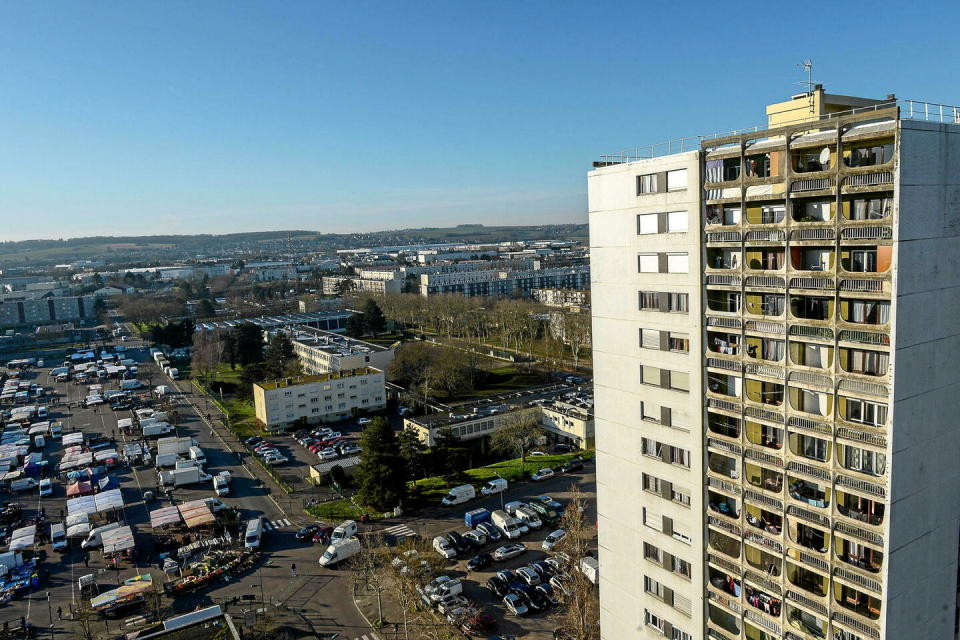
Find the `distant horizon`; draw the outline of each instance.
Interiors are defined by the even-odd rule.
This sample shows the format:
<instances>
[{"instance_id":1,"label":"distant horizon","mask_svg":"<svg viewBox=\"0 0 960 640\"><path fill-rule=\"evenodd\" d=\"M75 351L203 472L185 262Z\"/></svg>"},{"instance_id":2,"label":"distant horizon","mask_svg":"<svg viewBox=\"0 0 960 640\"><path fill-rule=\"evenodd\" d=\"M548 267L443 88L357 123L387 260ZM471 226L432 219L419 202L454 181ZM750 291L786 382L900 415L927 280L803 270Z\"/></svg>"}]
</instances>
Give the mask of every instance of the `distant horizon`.
<instances>
[{"instance_id":1,"label":"distant horizon","mask_svg":"<svg viewBox=\"0 0 960 640\"><path fill-rule=\"evenodd\" d=\"M476 222L447 225L429 225L413 227L401 227L360 231L324 231L302 228L286 228L232 231L219 233L204 232L186 233L117 234L97 234L67 237L36 237L13 239L0 237L0 243L51 242L65 242L98 239L146 239L160 237L176 237L185 238L201 236L219 237L235 235L256 234L306 233L326 236L331 235L341 235L401 232L411 232L429 229L456 229L462 227L506 228L562 226L571 225L587 225L586 214L583 213L584 221L503 224ZM449 243L456 244L456 240Z\"/></svg>"}]
</instances>

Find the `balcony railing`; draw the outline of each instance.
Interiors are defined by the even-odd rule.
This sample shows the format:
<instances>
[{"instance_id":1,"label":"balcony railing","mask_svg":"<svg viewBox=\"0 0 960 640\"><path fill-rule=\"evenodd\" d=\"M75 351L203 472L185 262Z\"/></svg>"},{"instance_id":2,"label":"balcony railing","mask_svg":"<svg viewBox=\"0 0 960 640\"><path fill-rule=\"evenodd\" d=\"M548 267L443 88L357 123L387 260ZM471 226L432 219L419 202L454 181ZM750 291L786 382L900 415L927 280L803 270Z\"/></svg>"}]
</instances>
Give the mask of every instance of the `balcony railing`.
<instances>
[{"instance_id":1,"label":"balcony railing","mask_svg":"<svg viewBox=\"0 0 960 640\"><path fill-rule=\"evenodd\" d=\"M706 275L706 284L709 285L736 286L740 286L741 282L740 276L730 275Z\"/></svg>"},{"instance_id":2,"label":"balcony railing","mask_svg":"<svg viewBox=\"0 0 960 640\"><path fill-rule=\"evenodd\" d=\"M783 546L778 542L752 531L747 530L743 535L744 539L767 548L779 554L783 554Z\"/></svg>"},{"instance_id":3,"label":"balcony railing","mask_svg":"<svg viewBox=\"0 0 960 640\"><path fill-rule=\"evenodd\" d=\"M792 183L790 188L791 192L798 192L823 190L832 188L835 184L834 178L821 178L819 179L815 179L797 180Z\"/></svg>"},{"instance_id":4,"label":"balcony railing","mask_svg":"<svg viewBox=\"0 0 960 640\"><path fill-rule=\"evenodd\" d=\"M879 485L869 482L848 477L848 476L838 474L836 478L836 485L844 487L883 498L886 498L887 493L885 488Z\"/></svg>"},{"instance_id":5,"label":"balcony railing","mask_svg":"<svg viewBox=\"0 0 960 640\"><path fill-rule=\"evenodd\" d=\"M881 547L884 545L884 539L882 535L838 520L834 525L834 530L841 533L862 539L862 540Z\"/></svg>"},{"instance_id":6,"label":"balcony railing","mask_svg":"<svg viewBox=\"0 0 960 640\"><path fill-rule=\"evenodd\" d=\"M822 604L802 594L791 589L788 589L786 596L787 599L795 602L822 615L827 616L827 607Z\"/></svg>"},{"instance_id":7,"label":"balcony railing","mask_svg":"<svg viewBox=\"0 0 960 640\"><path fill-rule=\"evenodd\" d=\"M842 279L840 282L840 289L844 291L866 292L873 293L882 293L884 288L884 282L880 280L850 279Z\"/></svg>"},{"instance_id":8,"label":"balcony railing","mask_svg":"<svg viewBox=\"0 0 960 640\"><path fill-rule=\"evenodd\" d=\"M740 371L742 367L740 361L735 361L712 358L707 358L707 366L710 367L733 371Z\"/></svg>"},{"instance_id":9,"label":"balcony railing","mask_svg":"<svg viewBox=\"0 0 960 640\"><path fill-rule=\"evenodd\" d=\"M835 233L833 229L818 228L812 229L796 229L791 231L791 239L796 241L815 240L833 240L835 236Z\"/></svg>"},{"instance_id":10,"label":"balcony railing","mask_svg":"<svg viewBox=\"0 0 960 640\"><path fill-rule=\"evenodd\" d=\"M867 444L883 448L887 446L887 441L885 437L878 435L844 427L840 427L837 431L837 437Z\"/></svg>"},{"instance_id":11,"label":"balcony railing","mask_svg":"<svg viewBox=\"0 0 960 640\"><path fill-rule=\"evenodd\" d=\"M788 505L787 513L818 525L822 527L829 527L830 523L829 518L821 514L816 513L810 510L794 505Z\"/></svg>"},{"instance_id":12,"label":"balcony railing","mask_svg":"<svg viewBox=\"0 0 960 640\"><path fill-rule=\"evenodd\" d=\"M841 391L847 391L886 398L889 394L887 387L880 384L848 379L842 379L839 384L838 389Z\"/></svg>"},{"instance_id":13,"label":"balcony railing","mask_svg":"<svg viewBox=\"0 0 960 640\"><path fill-rule=\"evenodd\" d=\"M739 231L726 231L724 232L711 232L707 233L707 242L741 242L741 235Z\"/></svg>"},{"instance_id":14,"label":"balcony railing","mask_svg":"<svg viewBox=\"0 0 960 640\"><path fill-rule=\"evenodd\" d=\"M749 503L757 503L757 506L767 507L775 510L781 512L783 511L783 502L750 489L745 489L743 496L745 501Z\"/></svg>"},{"instance_id":15,"label":"balcony railing","mask_svg":"<svg viewBox=\"0 0 960 640\"><path fill-rule=\"evenodd\" d=\"M728 597L717 593L713 591L708 591L708 598L738 613L742 613L743 608L740 604Z\"/></svg>"},{"instance_id":16,"label":"balcony railing","mask_svg":"<svg viewBox=\"0 0 960 640\"><path fill-rule=\"evenodd\" d=\"M839 336L840 341L854 342L862 344L868 344L878 346L890 346L890 337L888 334L875 332L856 330L841 330Z\"/></svg>"},{"instance_id":17,"label":"balcony railing","mask_svg":"<svg viewBox=\"0 0 960 640\"><path fill-rule=\"evenodd\" d=\"M828 436L828 437L832 435L833 431L830 426L807 418L795 416L790 416L788 423L789 426L804 429ZM793 380L794 374L802 372L793 372L791 375L791 380Z\"/></svg>"},{"instance_id":18,"label":"balcony railing","mask_svg":"<svg viewBox=\"0 0 960 640\"><path fill-rule=\"evenodd\" d=\"M857 632L868 635L873 638L879 640L880 636L879 630L865 623L854 617L840 611L833 611L831 618L841 624L857 630Z\"/></svg>"},{"instance_id":19,"label":"balcony railing","mask_svg":"<svg viewBox=\"0 0 960 640\"><path fill-rule=\"evenodd\" d=\"M738 577L741 575L742 569L740 565L725 558L717 554L709 553L707 558L709 562L721 567L733 575Z\"/></svg>"},{"instance_id":20,"label":"balcony railing","mask_svg":"<svg viewBox=\"0 0 960 640\"><path fill-rule=\"evenodd\" d=\"M775 634L782 635L783 631L782 627L778 624L760 614L748 609L744 614L745 618L761 626Z\"/></svg>"},{"instance_id":21,"label":"balcony railing","mask_svg":"<svg viewBox=\"0 0 960 640\"><path fill-rule=\"evenodd\" d=\"M748 276L745 283L747 287L783 288L785 287L785 282L784 278L775 276Z\"/></svg>"},{"instance_id":22,"label":"balcony railing","mask_svg":"<svg viewBox=\"0 0 960 640\"><path fill-rule=\"evenodd\" d=\"M744 452L744 456L749 459L753 459L759 462L782 468L784 467L784 462L781 458L752 449L746 449Z\"/></svg>"},{"instance_id":23,"label":"balcony railing","mask_svg":"<svg viewBox=\"0 0 960 640\"><path fill-rule=\"evenodd\" d=\"M740 486L730 483L715 477L709 476L708 479L708 486L740 496L742 491Z\"/></svg>"},{"instance_id":24,"label":"balcony railing","mask_svg":"<svg viewBox=\"0 0 960 640\"><path fill-rule=\"evenodd\" d=\"M785 333L785 325L782 323L767 321L758 321L748 320L746 323L746 330L782 335Z\"/></svg>"},{"instance_id":25,"label":"balcony railing","mask_svg":"<svg viewBox=\"0 0 960 640\"><path fill-rule=\"evenodd\" d=\"M873 592L878 595L883 595L882 586L880 582L836 565L833 569L833 575L837 577L857 585L863 588Z\"/></svg>"},{"instance_id":26,"label":"balcony railing","mask_svg":"<svg viewBox=\"0 0 960 640\"><path fill-rule=\"evenodd\" d=\"M706 323L708 327L717 327L739 329L742 327L742 321L737 318L718 317L708 316Z\"/></svg>"},{"instance_id":27,"label":"balcony railing","mask_svg":"<svg viewBox=\"0 0 960 640\"><path fill-rule=\"evenodd\" d=\"M831 473L827 470L804 463L796 461L790 461L787 467L789 471L825 481L829 483L831 480Z\"/></svg>"},{"instance_id":28,"label":"balcony railing","mask_svg":"<svg viewBox=\"0 0 960 640\"><path fill-rule=\"evenodd\" d=\"M716 408L737 413L739 414L742 410L741 404L717 398L708 398L708 407Z\"/></svg>"},{"instance_id":29,"label":"balcony railing","mask_svg":"<svg viewBox=\"0 0 960 640\"><path fill-rule=\"evenodd\" d=\"M742 455L742 447L733 443L730 443L712 438L708 438L707 443L708 447L712 447L732 453L736 455Z\"/></svg>"},{"instance_id":30,"label":"balcony railing","mask_svg":"<svg viewBox=\"0 0 960 640\"><path fill-rule=\"evenodd\" d=\"M756 364L747 362L745 370L747 374L757 375L780 380L785 379L785 373L784 369L767 365Z\"/></svg>"},{"instance_id":31,"label":"balcony railing","mask_svg":"<svg viewBox=\"0 0 960 640\"><path fill-rule=\"evenodd\" d=\"M871 240L878 239L883 240L888 239L892 239L892 229L889 227L849 227L841 230L841 240L856 240L867 239Z\"/></svg>"},{"instance_id":32,"label":"balcony railing","mask_svg":"<svg viewBox=\"0 0 960 640\"><path fill-rule=\"evenodd\" d=\"M829 562L805 552L796 550L792 550L791 553L793 553L800 562L825 572L829 574Z\"/></svg>"},{"instance_id":33,"label":"balcony railing","mask_svg":"<svg viewBox=\"0 0 960 640\"><path fill-rule=\"evenodd\" d=\"M781 230L755 230L746 232L745 241L748 242L783 242L785 239L785 232Z\"/></svg>"},{"instance_id":34,"label":"balcony railing","mask_svg":"<svg viewBox=\"0 0 960 640\"><path fill-rule=\"evenodd\" d=\"M708 524L725 530L737 537L742 537L742 529L738 526L711 515L708 518Z\"/></svg>"},{"instance_id":35,"label":"balcony railing","mask_svg":"<svg viewBox=\"0 0 960 640\"><path fill-rule=\"evenodd\" d=\"M743 575L744 579L753 583L765 590L778 596L782 595L782 589L780 585L762 575L750 570L746 570Z\"/></svg>"},{"instance_id":36,"label":"balcony railing","mask_svg":"<svg viewBox=\"0 0 960 640\"><path fill-rule=\"evenodd\" d=\"M832 278L795 277L794 277L790 279L790 288L811 289L835 289L835 284Z\"/></svg>"},{"instance_id":37,"label":"balcony railing","mask_svg":"<svg viewBox=\"0 0 960 640\"><path fill-rule=\"evenodd\" d=\"M745 409L746 416L747 415L761 419L782 424L784 423L784 418L782 414L757 407L747 406Z\"/></svg>"},{"instance_id":38,"label":"balcony railing","mask_svg":"<svg viewBox=\"0 0 960 640\"><path fill-rule=\"evenodd\" d=\"M805 325L792 324L789 331L789 335L793 336L813 338L828 340L833 340L834 334L832 329L820 327L816 327Z\"/></svg>"},{"instance_id":39,"label":"balcony railing","mask_svg":"<svg viewBox=\"0 0 960 640\"><path fill-rule=\"evenodd\" d=\"M832 392L833 388L833 384L832 379L828 376L801 371L791 371L789 379L791 382L827 388ZM798 420L803 420L810 422L807 418L795 418ZM807 427L811 429L816 427Z\"/></svg>"},{"instance_id":40,"label":"balcony railing","mask_svg":"<svg viewBox=\"0 0 960 640\"><path fill-rule=\"evenodd\" d=\"M894 180L893 172L879 172L877 173L871 173L849 176L844 183L844 187L853 187L874 186L888 184L892 184Z\"/></svg>"}]
</instances>

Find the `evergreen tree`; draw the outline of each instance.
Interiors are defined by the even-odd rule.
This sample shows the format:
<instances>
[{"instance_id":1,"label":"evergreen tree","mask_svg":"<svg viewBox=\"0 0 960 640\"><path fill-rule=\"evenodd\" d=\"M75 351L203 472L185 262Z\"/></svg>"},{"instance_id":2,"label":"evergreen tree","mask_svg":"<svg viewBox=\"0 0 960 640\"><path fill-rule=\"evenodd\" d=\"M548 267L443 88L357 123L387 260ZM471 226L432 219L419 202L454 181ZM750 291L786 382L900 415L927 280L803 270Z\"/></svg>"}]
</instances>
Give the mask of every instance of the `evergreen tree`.
<instances>
[{"instance_id":1,"label":"evergreen tree","mask_svg":"<svg viewBox=\"0 0 960 640\"><path fill-rule=\"evenodd\" d=\"M354 314L348 319L346 328L347 334L351 337L359 337L363 335L366 328L366 324L361 315Z\"/></svg>"},{"instance_id":2,"label":"evergreen tree","mask_svg":"<svg viewBox=\"0 0 960 640\"><path fill-rule=\"evenodd\" d=\"M407 462L402 455L397 438L389 424L384 418L378 417L365 427L360 437L361 457L356 473L358 490L356 495L361 504L371 506L379 510L391 509L401 504L406 495L408 474Z\"/></svg>"},{"instance_id":3,"label":"evergreen tree","mask_svg":"<svg viewBox=\"0 0 960 640\"><path fill-rule=\"evenodd\" d=\"M286 334L282 332L278 332L270 342L263 354L264 364L265 370L268 377L277 378L286 376L287 366L291 361L296 359L296 354L292 342Z\"/></svg>"},{"instance_id":4,"label":"evergreen tree","mask_svg":"<svg viewBox=\"0 0 960 640\"><path fill-rule=\"evenodd\" d=\"M406 462L411 481L412 480L421 477L426 477L427 473L426 461L426 448L414 431L404 429L397 434L397 438L401 455Z\"/></svg>"},{"instance_id":5,"label":"evergreen tree","mask_svg":"<svg viewBox=\"0 0 960 640\"><path fill-rule=\"evenodd\" d=\"M386 318L383 312L375 300L368 298L365 302L363 308L363 319L366 332L374 336L386 330Z\"/></svg>"},{"instance_id":6,"label":"evergreen tree","mask_svg":"<svg viewBox=\"0 0 960 640\"><path fill-rule=\"evenodd\" d=\"M243 323L235 329L236 337L237 360L239 364L245 366L249 364L263 361L263 337L261 329L257 326L251 323Z\"/></svg>"}]
</instances>

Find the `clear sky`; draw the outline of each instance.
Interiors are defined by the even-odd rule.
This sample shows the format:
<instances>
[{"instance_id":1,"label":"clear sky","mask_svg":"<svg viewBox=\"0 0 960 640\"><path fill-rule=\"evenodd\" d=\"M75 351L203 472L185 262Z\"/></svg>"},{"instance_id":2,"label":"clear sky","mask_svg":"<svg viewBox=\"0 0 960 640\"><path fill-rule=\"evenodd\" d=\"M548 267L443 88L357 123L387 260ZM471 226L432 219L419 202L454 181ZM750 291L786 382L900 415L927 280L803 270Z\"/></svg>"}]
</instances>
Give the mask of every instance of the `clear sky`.
<instances>
[{"instance_id":1,"label":"clear sky","mask_svg":"<svg viewBox=\"0 0 960 640\"><path fill-rule=\"evenodd\" d=\"M795 65L808 57L815 61L815 78L833 92L872 97L897 96L951 104L960 103L956 30L960 20L960 2L847 1L842 3L581 1L281 1L97 2L0 0L0 240L101 234L212 233L295 228L335 232L464 223L548 223L586 220L585 173L598 154L658 141L762 123L763 106L799 91L803 73Z\"/></svg>"}]
</instances>

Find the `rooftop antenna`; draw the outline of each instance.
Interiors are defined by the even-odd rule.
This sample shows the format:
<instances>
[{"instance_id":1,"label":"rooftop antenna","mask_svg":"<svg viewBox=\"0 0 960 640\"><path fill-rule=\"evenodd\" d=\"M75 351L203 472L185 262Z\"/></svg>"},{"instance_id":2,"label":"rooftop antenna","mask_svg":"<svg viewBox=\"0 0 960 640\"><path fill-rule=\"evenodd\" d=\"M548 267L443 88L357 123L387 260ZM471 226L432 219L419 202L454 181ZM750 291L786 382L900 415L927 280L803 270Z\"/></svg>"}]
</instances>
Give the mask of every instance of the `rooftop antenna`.
<instances>
[{"instance_id":1,"label":"rooftop antenna","mask_svg":"<svg viewBox=\"0 0 960 640\"><path fill-rule=\"evenodd\" d=\"M809 97L810 111L813 114L815 110L814 99L814 93L815 85L813 81L813 64L812 60L808 59L796 65L805 71L807 75L806 81L800 82L801 85L805 85L807 93Z\"/></svg>"}]
</instances>

